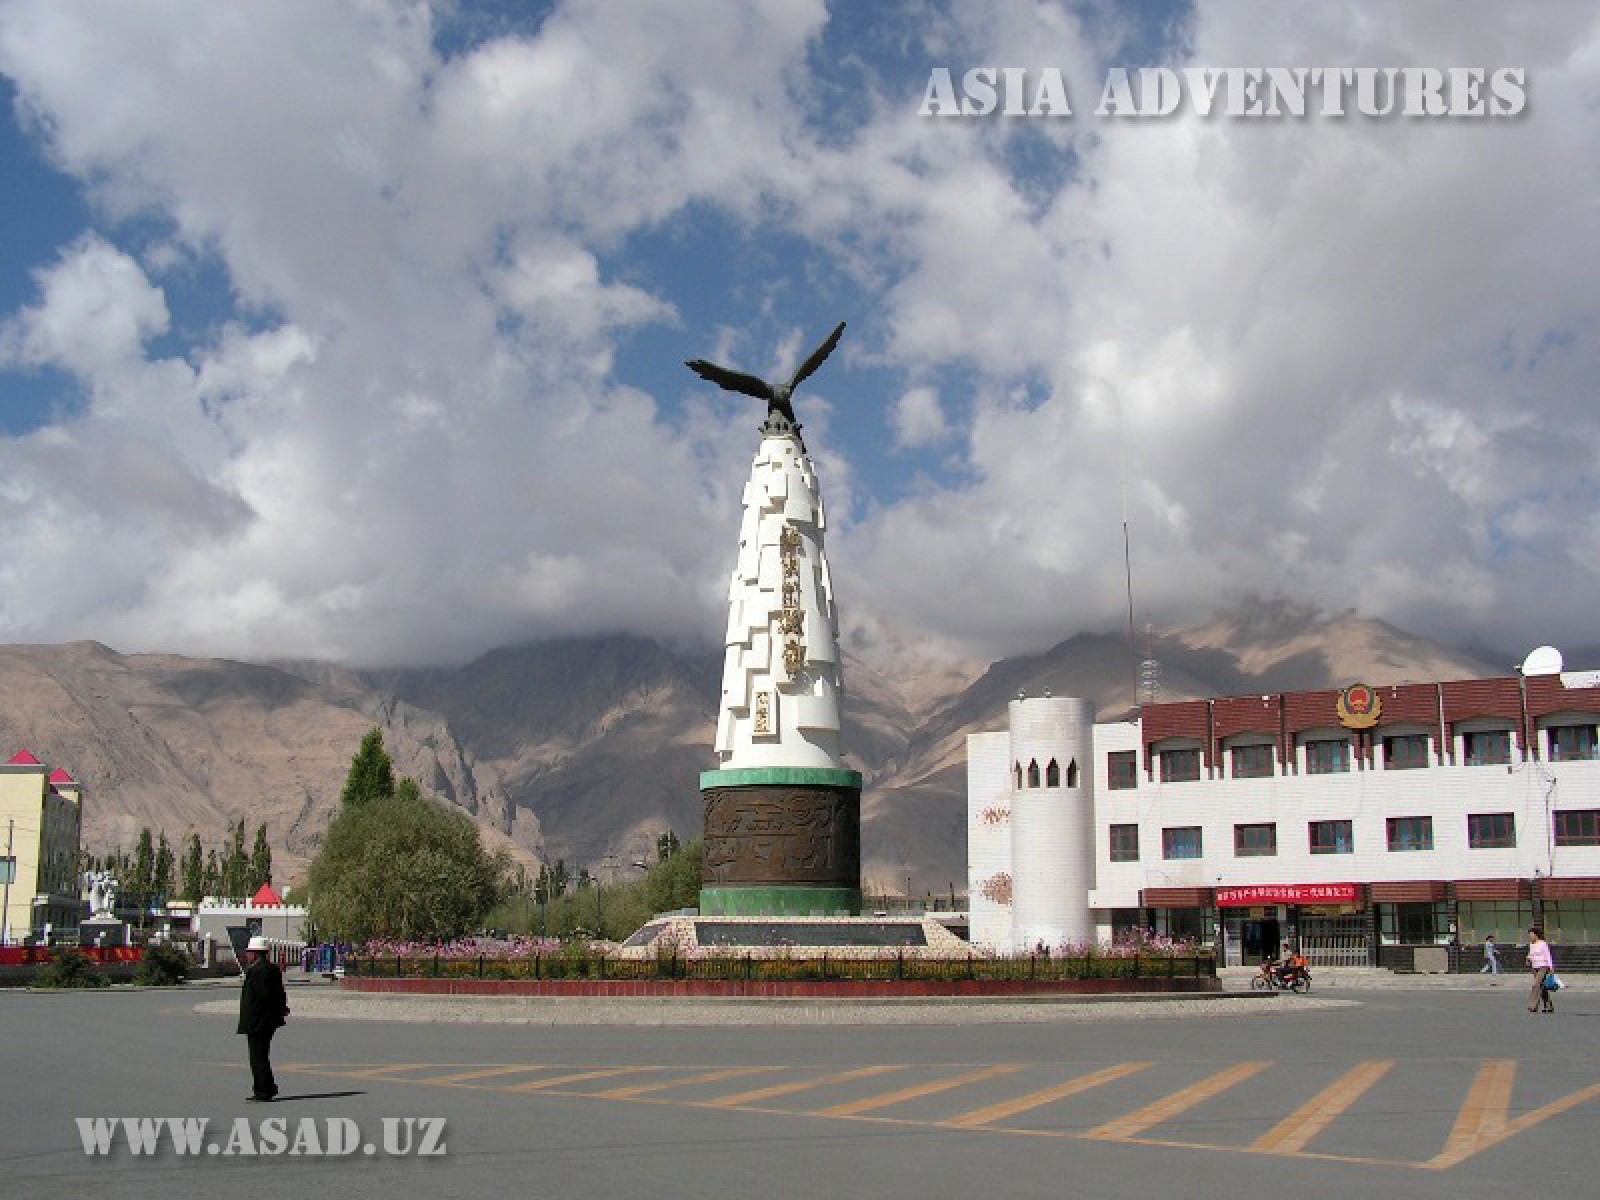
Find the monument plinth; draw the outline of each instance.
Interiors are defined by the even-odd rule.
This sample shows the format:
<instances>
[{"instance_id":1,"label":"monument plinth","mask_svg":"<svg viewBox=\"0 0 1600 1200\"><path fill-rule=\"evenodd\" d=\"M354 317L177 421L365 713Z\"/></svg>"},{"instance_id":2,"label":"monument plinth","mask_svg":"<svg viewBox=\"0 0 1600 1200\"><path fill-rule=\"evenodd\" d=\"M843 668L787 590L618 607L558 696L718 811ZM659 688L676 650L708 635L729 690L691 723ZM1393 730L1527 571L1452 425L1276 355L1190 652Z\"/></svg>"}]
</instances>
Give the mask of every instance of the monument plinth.
<instances>
[{"instance_id":1,"label":"monument plinth","mask_svg":"<svg viewBox=\"0 0 1600 1200\"><path fill-rule=\"evenodd\" d=\"M722 387L769 400L769 409L744 495L738 554L729 589L729 613L715 749L719 768L700 775L706 834L700 911L708 916L857 915L860 911L859 773L845 767L840 733L841 675L836 612L824 544L826 521L818 483L789 402L793 389L831 353L843 330L842 323L786 385L775 385L697 360L688 365Z\"/></svg>"}]
</instances>

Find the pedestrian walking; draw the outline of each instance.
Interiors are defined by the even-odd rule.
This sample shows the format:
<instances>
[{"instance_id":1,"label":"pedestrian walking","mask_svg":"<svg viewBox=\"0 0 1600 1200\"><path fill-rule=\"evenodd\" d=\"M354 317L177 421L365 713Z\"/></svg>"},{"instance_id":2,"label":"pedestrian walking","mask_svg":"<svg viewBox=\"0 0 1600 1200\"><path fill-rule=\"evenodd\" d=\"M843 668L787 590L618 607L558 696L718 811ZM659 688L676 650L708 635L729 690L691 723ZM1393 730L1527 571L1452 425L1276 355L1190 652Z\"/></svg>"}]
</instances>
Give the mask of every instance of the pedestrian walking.
<instances>
[{"instance_id":1,"label":"pedestrian walking","mask_svg":"<svg viewBox=\"0 0 1600 1200\"><path fill-rule=\"evenodd\" d=\"M268 945L265 937L255 936L247 944L237 1033L246 1037L252 1078L252 1093L247 1099L254 1102L272 1102L278 1093L270 1062L270 1043L277 1029L283 1026L289 1013L281 970L267 957Z\"/></svg>"},{"instance_id":2,"label":"pedestrian walking","mask_svg":"<svg viewBox=\"0 0 1600 1200\"><path fill-rule=\"evenodd\" d=\"M1485 962L1479 973L1488 973L1492 976L1499 976L1501 972L1497 952L1497 946L1493 935L1486 935L1484 943L1484 954Z\"/></svg>"},{"instance_id":3,"label":"pedestrian walking","mask_svg":"<svg viewBox=\"0 0 1600 1200\"><path fill-rule=\"evenodd\" d=\"M1543 1011L1550 1014L1555 1012L1550 990L1545 986L1555 968L1549 943L1544 938L1542 930L1533 926L1529 931L1528 965L1533 974L1533 982L1530 992L1528 1008L1529 1012Z\"/></svg>"}]
</instances>

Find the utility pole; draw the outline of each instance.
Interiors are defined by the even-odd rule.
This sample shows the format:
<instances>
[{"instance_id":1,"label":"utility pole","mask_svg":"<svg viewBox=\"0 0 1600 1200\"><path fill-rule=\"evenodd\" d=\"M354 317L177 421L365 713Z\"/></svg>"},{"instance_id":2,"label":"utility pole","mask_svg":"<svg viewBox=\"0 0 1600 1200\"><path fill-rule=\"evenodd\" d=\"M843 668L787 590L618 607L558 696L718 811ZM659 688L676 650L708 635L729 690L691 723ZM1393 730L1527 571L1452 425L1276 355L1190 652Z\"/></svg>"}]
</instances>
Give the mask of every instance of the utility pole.
<instances>
[{"instance_id":1,"label":"utility pole","mask_svg":"<svg viewBox=\"0 0 1600 1200\"><path fill-rule=\"evenodd\" d=\"M15 860L13 854L14 832L14 819L8 819L8 828L3 901L0 901L0 913L3 913L3 920L0 920L0 946L9 946L9 896L13 877L15 873Z\"/></svg>"}]
</instances>

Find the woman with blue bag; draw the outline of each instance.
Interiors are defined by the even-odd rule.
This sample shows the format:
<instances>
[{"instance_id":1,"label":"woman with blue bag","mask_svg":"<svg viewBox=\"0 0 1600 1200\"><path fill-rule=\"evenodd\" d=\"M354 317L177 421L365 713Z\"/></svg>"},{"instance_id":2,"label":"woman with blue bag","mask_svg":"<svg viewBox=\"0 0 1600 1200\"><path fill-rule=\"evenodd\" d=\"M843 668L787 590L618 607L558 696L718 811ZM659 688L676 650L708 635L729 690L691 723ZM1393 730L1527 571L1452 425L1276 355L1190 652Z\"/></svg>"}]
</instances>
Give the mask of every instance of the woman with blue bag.
<instances>
[{"instance_id":1,"label":"woman with blue bag","mask_svg":"<svg viewBox=\"0 0 1600 1200\"><path fill-rule=\"evenodd\" d=\"M1549 943L1544 939L1542 929L1533 926L1529 931L1528 965L1534 976L1528 1006L1529 1012L1555 1012L1551 993L1561 985L1554 975L1554 965Z\"/></svg>"}]
</instances>

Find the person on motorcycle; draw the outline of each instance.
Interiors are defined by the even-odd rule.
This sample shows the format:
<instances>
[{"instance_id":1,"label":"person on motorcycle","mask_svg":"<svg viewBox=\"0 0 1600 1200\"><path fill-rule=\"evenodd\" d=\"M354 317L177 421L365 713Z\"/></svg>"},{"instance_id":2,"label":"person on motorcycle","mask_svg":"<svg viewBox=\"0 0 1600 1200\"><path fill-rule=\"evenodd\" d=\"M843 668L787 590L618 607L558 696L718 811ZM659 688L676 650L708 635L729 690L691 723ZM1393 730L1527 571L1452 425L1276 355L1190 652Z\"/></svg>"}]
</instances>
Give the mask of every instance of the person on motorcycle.
<instances>
[{"instance_id":1,"label":"person on motorcycle","mask_svg":"<svg viewBox=\"0 0 1600 1200\"><path fill-rule=\"evenodd\" d=\"M1298 978L1305 976L1308 972L1308 960L1300 954L1297 947L1291 949L1285 956L1278 969L1278 973L1285 986L1290 986Z\"/></svg>"}]
</instances>

